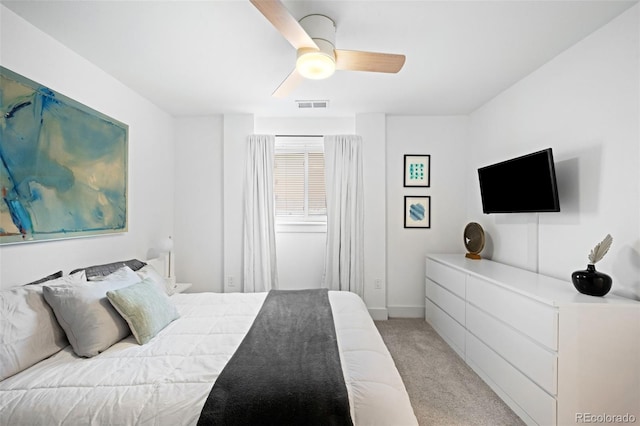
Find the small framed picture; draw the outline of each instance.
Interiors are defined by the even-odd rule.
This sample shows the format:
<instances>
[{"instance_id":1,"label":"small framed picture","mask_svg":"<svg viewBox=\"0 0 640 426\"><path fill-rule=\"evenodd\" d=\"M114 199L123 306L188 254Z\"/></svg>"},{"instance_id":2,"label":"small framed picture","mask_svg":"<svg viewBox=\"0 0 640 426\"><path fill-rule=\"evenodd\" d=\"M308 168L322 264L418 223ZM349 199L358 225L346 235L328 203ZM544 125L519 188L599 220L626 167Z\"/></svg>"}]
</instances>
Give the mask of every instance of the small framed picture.
<instances>
[{"instance_id":1,"label":"small framed picture","mask_svg":"<svg viewBox=\"0 0 640 426\"><path fill-rule=\"evenodd\" d=\"M430 228L431 198L430 196L404 196L404 228Z\"/></svg>"},{"instance_id":2,"label":"small framed picture","mask_svg":"<svg viewBox=\"0 0 640 426\"><path fill-rule=\"evenodd\" d=\"M430 155L404 155L404 187L430 187Z\"/></svg>"}]
</instances>

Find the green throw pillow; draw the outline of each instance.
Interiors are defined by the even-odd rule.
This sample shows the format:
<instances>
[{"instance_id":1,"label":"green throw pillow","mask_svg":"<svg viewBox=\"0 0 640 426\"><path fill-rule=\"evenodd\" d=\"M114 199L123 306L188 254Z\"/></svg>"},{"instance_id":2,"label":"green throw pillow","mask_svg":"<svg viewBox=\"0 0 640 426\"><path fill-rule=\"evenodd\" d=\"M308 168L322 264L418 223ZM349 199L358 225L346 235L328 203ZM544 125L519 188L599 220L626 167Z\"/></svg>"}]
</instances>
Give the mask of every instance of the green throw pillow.
<instances>
[{"instance_id":1,"label":"green throw pillow","mask_svg":"<svg viewBox=\"0 0 640 426\"><path fill-rule=\"evenodd\" d=\"M170 323L180 316L174 304L167 294L161 292L153 281L148 278L138 283L122 289L107 292L107 297L114 307L126 321L139 344L145 344Z\"/></svg>"}]
</instances>

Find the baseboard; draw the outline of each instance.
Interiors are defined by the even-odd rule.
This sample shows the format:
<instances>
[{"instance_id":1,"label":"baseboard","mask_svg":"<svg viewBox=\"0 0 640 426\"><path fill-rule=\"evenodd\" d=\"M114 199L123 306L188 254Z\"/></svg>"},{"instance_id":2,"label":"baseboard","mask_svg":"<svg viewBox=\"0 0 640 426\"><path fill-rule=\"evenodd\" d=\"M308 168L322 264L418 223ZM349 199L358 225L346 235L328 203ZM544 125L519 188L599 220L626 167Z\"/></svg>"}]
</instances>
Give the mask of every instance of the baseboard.
<instances>
[{"instance_id":1,"label":"baseboard","mask_svg":"<svg viewBox=\"0 0 640 426\"><path fill-rule=\"evenodd\" d=\"M385 320L387 320L389 316L386 308L368 308L368 310L371 316L374 321Z\"/></svg>"},{"instance_id":2,"label":"baseboard","mask_svg":"<svg viewBox=\"0 0 640 426\"><path fill-rule=\"evenodd\" d=\"M389 318L425 318L425 306L388 306L388 314Z\"/></svg>"}]
</instances>

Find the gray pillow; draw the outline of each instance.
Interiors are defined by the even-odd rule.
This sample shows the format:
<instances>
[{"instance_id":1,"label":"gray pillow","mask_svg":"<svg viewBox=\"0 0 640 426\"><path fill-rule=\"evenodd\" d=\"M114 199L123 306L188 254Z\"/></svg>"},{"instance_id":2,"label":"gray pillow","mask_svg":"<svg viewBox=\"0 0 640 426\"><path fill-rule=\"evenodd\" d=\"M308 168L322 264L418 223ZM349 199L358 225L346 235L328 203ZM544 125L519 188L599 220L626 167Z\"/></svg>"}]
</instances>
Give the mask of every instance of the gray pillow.
<instances>
[{"instance_id":1,"label":"gray pillow","mask_svg":"<svg viewBox=\"0 0 640 426\"><path fill-rule=\"evenodd\" d=\"M124 267L101 280L75 285L54 286L44 285L44 298L53 310L76 354L83 357L91 357L97 355L131 333L126 322L115 310L109 302L106 296L107 291L114 290L129 286L140 281L138 275L129 268Z\"/></svg>"},{"instance_id":2,"label":"gray pillow","mask_svg":"<svg viewBox=\"0 0 640 426\"><path fill-rule=\"evenodd\" d=\"M154 283L152 279L146 278L141 282L122 289L106 292L109 300L120 314L127 322L132 332L139 344L145 344L170 323L180 316L174 304L167 294Z\"/></svg>"},{"instance_id":3,"label":"gray pillow","mask_svg":"<svg viewBox=\"0 0 640 426\"><path fill-rule=\"evenodd\" d=\"M21 371L58 352L69 344L64 331L57 321L53 312L44 299L42 284L32 284L0 291L0 381ZM84 273L45 281L49 285L65 285L78 284L85 281Z\"/></svg>"}]
</instances>

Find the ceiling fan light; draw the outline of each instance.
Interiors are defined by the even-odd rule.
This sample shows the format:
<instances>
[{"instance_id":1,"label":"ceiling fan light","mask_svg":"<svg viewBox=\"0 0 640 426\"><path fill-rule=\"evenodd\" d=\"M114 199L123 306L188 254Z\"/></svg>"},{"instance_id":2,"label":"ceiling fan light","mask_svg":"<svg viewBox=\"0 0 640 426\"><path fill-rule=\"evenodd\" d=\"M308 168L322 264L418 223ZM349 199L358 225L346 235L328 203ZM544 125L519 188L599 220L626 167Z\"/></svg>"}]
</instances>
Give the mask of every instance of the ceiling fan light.
<instances>
[{"instance_id":1,"label":"ceiling fan light","mask_svg":"<svg viewBox=\"0 0 640 426\"><path fill-rule=\"evenodd\" d=\"M296 62L296 70L304 77L310 79L324 79L330 77L335 71L336 66L334 57L322 51L312 50L313 51L299 52Z\"/></svg>"}]
</instances>

